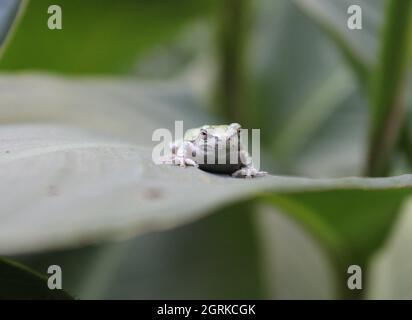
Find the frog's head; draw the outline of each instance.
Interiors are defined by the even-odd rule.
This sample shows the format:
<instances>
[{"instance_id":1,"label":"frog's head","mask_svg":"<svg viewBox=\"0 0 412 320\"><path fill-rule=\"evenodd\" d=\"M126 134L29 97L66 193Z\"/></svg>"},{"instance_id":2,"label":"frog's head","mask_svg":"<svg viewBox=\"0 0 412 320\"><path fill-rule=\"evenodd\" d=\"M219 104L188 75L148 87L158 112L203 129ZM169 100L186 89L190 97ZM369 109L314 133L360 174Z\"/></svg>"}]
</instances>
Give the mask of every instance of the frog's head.
<instances>
[{"instance_id":1,"label":"frog's head","mask_svg":"<svg viewBox=\"0 0 412 320\"><path fill-rule=\"evenodd\" d=\"M194 157L200 168L210 172L233 172L239 169L241 164L238 151L239 151L241 147L239 138L241 127L238 123L233 123L229 125L207 125L187 131L185 135L185 140L191 141L195 148L195 152L192 152L192 157Z\"/></svg>"},{"instance_id":2,"label":"frog's head","mask_svg":"<svg viewBox=\"0 0 412 320\"><path fill-rule=\"evenodd\" d=\"M202 155L205 152L209 153L213 153L217 150L225 150L228 154L235 151L239 149L240 138L240 133L241 127L239 123L233 123L229 125L207 125L194 129L187 131L185 135L185 140L191 141L199 150L204 151L198 155Z\"/></svg>"},{"instance_id":3,"label":"frog's head","mask_svg":"<svg viewBox=\"0 0 412 320\"><path fill-rule=\"evenodd\" d=\"M229 141L233 139L237 139L240 133L241 125L237 123L233 123L229 125L206 125L199 128L197 139L200 143L201 140L212 142L213 144L216 142L224 142Z\"/></svg>"}]
</instances>

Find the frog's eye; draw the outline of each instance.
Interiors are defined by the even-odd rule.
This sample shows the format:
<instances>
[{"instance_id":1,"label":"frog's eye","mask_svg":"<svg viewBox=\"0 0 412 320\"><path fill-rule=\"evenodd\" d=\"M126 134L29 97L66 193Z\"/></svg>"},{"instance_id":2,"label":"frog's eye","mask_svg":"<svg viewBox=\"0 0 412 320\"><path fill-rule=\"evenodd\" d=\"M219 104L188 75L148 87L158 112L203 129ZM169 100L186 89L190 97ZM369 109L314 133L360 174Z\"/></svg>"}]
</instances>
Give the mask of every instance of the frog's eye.
<instances>
[{"instance_id":1,"label":"frog's eye","mask_svg":"<svg viewBox=\"0 0 412 320\"><path fill-rule=\"evenodd\" d=\"M200 135L202 139L206 139L207 138L207 134L206 130L201 130L200 133Z\"/></svg>"}]
</instances>

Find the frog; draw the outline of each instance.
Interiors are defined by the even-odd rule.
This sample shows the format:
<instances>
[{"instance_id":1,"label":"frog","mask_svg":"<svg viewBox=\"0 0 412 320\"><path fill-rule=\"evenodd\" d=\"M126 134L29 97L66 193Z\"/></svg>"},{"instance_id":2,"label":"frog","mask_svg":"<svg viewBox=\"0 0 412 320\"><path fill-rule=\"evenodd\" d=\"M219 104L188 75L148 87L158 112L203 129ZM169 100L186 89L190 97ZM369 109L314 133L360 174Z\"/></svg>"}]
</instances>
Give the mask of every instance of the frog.
<instances>
[{"instance_id":1,"label":"frog","mask_svg":"<svg viewBox=\"0 0 412 320\"><path fill-rule=\"evenodd\" d=\"M205 125L187 130L184 135L183 140L179 140L175 141L170 144L170 157L162 162L184 167L192 166L207 172L221 174L227 174L233 177L244 178L249 178L265 176L267 172L258 170L253 166L252 159L247 150L241 142L240 135L242 128L239 123L232 123L228 125Z\"/></svg>"}]
</instances>

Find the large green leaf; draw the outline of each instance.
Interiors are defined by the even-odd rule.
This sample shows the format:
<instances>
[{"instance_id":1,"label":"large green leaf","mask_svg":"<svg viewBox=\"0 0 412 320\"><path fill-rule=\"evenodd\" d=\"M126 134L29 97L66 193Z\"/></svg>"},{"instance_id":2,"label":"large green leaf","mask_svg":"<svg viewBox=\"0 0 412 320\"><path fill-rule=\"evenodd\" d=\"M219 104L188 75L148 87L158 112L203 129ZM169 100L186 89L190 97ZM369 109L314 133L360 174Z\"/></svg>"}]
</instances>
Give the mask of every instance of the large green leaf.
<instances>
[{"instance_id":1,"label":"large green leaf","mask_svg":"<svg viewBox=\"0 0 412 320\"><path fill-rule=\"evenodd\" d=\"M0 259L0 299L72 299L64 290L52 290L47 287L47 279L43 276L16 262L6 259Z\"/></svg>"},{"instance_id":2,"label":"large green leaf","mask_svg":"<svg viewBox=\"0 0 412 320\"><path fill-rule=\"evenodd\" d=\"M270 176L259 179L247 180L209 174L196 169L154 165L151 158L151 131L157 128L170 126L172 119L187 119L190 125L196 122L186 113L173 108L174 100L170 98L168 104L147 87L143 91L137 82L113 80L61 80L55 77L21 76L0 78L8 85L8 90L0 98L1 127L0 168L2 201L0 205L0 253L5 254L25 253L84 245L104 241L122 239L149 232L169 229L195 221L227 206L259 199L279 208L304 226L316 236L335 262L340 281L346 274L345 266L350 263L363 264L368 262L371 254L382 245L404 198L412 191L412 177L408 175L381 179L363 178L315 179L292 177ZM25 96L13 94L24 90Z\"/></svg>"},{"instance_id":3,"label":"large green leaf","mask_svg":"<svg viewBox=\"0 0 412 320\"><path fill-rule=\"evenodd\" d=\"M135 0L116 1L112 0L90 0L86 1L76 0L35 0L29 2L24 16L0 64L0 69L7 70L37 69L69 73L119 73L130 72L137 60L150 49L167 41L174 37L183 26L197 17L207 16L214 9L216 1L196 1L180 0L171 2L158 0L151 1ZM48 30L47 21L50 15L47 10L50 5L59 5L62 9L62 16L63 26L62 30Z\"/></svg>"},{"instance_id":4,"label":"large green leaf","mask_svg":"<svg viewBox=\"0 0 412 320\"><path fill-rule=\"evenodd\" d=\"M1 127L1 191L4 199L1 204L0 251L4 253L22 252L89 243L103 239L132 236L144 232L169 228L198 219L217 208L244 199L256 198L267 192L269 201L291 212L310 227L337 253L358 259L364 257L381 243L401 201L411 190L411 178L406 176L383 179L346 178L342 179L314 179L272 176L251 180L236 179L209 174L192 168L184 169L176 167L155 165L151 158L151 149L94 136L80 129L47 125L10 125Z\"/></svg>"}]
</instances>

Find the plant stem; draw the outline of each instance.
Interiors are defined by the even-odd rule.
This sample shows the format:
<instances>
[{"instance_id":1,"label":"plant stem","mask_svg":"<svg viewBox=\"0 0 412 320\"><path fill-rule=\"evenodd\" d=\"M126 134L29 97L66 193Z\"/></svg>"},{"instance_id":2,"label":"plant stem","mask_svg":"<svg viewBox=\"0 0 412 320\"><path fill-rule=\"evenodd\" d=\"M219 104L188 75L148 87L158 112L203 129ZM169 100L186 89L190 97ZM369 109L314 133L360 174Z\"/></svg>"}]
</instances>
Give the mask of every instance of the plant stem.
<instances>
[{"instance_id":1,"label":"plant stem","mask_svg":"<svg viewBox=\"0 0 412 320\"><path fill-rule=\"evenodd\" d=\"M246 119L245 110L247 103L245 96L245 48L246 46L245 41L247 30L247 24L249 8L249 0L224 0L222 4L223 5L219 35L219 58L220 66L217 93L217 111L224 117L233 121L241 122Z\"/></svg>"},{"instance_id":2,"label":"plant stem","mask_svg":"<svg viewBox=\"0 0 412 320\"><path fill-rule=\"evenodd\" d=\"M387 13L380 56L375 76L372 81L371 101L372 105L371 116L372 120L371 127L370 143L368 152L366 173L370 176L383 176L387 174L389 169L389 161L395 145L398 140L404 109L404 87L408 68L410 43L412 40L412 1L408 0L390 0L387 9Z\"/></svg>"},{"instance_id":3,"label":"plant stem","mask_svg":"<svg viewBox=\"0 0 412 320\"><path fill-rule=\"evenodd\" d=\"M409 122L405 122L403 126L400 135L399 143L399 147L400 151L404 154L410 166L412 163L412 145L411 134L411 130L409 126ZM407 115L410 116L410 114Z\"/></svg>"}]
</instances>

